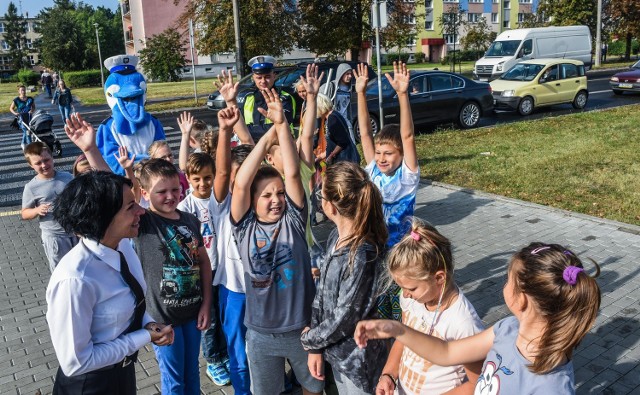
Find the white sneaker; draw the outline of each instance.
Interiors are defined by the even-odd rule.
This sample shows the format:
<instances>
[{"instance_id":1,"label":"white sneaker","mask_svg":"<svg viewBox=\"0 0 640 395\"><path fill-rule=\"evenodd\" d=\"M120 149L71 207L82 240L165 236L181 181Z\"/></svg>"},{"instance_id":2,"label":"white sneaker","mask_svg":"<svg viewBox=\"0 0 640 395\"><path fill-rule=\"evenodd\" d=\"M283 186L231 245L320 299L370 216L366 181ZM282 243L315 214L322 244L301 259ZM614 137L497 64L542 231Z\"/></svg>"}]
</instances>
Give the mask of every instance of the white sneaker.
<instances>
[{"instance_id":1,"label":"white sneaker","mask_svg":"<svg viewBox=\"0 0 640 395\"><path fill-rule=\"evenodd\" d=\"M21 143L21 147L24 152L25 148L26 147L24 143Z\"/></svg>"}]
</instances>

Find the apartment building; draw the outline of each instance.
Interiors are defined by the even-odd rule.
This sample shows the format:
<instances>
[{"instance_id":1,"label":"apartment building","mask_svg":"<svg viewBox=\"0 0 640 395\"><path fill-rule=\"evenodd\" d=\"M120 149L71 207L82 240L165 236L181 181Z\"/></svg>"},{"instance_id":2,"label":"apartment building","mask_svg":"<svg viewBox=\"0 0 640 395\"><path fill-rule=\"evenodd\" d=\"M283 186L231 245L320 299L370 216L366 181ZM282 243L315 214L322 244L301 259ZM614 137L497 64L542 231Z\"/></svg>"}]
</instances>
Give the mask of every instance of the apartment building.
<instances>
[{"instance_id":1,"label":"apartment building","mask_svg":"<svg viewBox=\"0 0 640 395\"><path fill-rule=\"evenodd\" d=\"M405 0L416 3L416 15L424 15L424 18L412 18L416 23L416 34L402 51L415 54L423 53L428 61L437 62L459 43L464 34L464 30L454 35L444 35L439 21L441 16L458 8L466 11L467 23L477 23L483 16L491 28L498 34L506 30L518 28L518 23L523 21L526 14L530 14L536 11L539 0Z\"/></svg>"},{"instance_id":2,"label":"apartment building","mask_svg":"<svg viewBox=\"0 0 640 395\"><path fill-rule=\"evenodd\" d=\"M35 32L38 21L36 18L25 18L26 26L26 35L27 55L32 68L37 71L39 68L38 64L39 62L38 54L35 48L34 44L39 37L40 39L40 34ZM17 71L13 69L11 62L12 61L9 55L9 46L4 38L7 22L2 18L0 18L0 75L14 74ZM34 50L32 52L28 50Z\"/></svg>"}]
</instances>

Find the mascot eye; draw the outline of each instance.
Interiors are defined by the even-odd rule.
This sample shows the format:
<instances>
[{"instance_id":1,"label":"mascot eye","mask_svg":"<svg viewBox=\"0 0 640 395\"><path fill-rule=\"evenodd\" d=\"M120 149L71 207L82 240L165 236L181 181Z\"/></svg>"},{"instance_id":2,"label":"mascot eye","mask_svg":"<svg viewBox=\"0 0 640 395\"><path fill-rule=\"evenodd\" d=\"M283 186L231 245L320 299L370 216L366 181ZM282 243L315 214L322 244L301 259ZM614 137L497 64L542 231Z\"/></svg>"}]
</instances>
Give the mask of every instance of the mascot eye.
<instances>
[{"instance_id":1,"label":"mascot eye","mask_svg":"<svg viewBox=\"0 0 640 395\"><path fill-rule=\"evenodd\" d=\"M112 97L113 96L111 92L107 92L107 96L110 97Z\"/></svg>"}]
</instances>

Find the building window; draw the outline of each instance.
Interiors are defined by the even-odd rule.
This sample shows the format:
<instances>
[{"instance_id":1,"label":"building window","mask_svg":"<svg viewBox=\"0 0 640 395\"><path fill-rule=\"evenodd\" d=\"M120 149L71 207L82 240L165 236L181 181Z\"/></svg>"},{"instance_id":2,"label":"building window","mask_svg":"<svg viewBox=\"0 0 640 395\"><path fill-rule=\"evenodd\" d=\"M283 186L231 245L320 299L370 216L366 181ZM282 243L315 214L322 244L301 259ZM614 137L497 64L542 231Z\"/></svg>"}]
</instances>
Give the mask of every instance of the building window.
<instances>
[{"instance_id":1,"label":"building window","mask_svg":"<svg viewBox=\"0 0 640 395\"><path fill-rule=\"evenodd\" d=\"M425 30L433 30L433 21L425 21Z\"/></svg>"},{"instance_id":2,"label":"building window","mask_svg":"<svg viewBox=\"0 0 640 395\"><path fill-rule=\"evenodd\" d=\"M484 0L469 0L469 3L484 3Z\"/></svg>"},{"instance_id":3,"label":"building window","mask_svg":"<svg viewBox=\"0 0 640 395\"><path fill-rule=\"evenodd\" d=\"M495 4L499 4L499 0L492 0L492 3Z\"/></svg>"},{"instance_id":4,"label":"building window","mask_svg":"<svg viewBox=\"0 0 640 395\"><path fill-rule=\"evenodd\" d=\"M518 23L520 23L524 22L526 13L518 13L517 17L518 19Z\"/></svg>"},{"instance_id":5,"label":"building window","mask_svg":"<svg viewBox=\"0 0 640 395\"><path fill-rule=\"evenodd\" d=\"M503 22L503 28L510 28L510 21L506 20L504 21Z\"/></svg>"},{"instance_id":6,"label":"building window","mask_svg":"<svg viewBox=\"0 0 640 395\"><path fill-rule=\"evenodd\" d=\"M8 50L10 49L8 44L5 40L1 41L0 45L3 50Z\"/></svg>"},{"instance_id":7,"label":"building window","mask_svg":"<svg viewBox=\"0 0 640 395\"><path fill-rule=\"evenodd\" d=\"M35 56L33 55L29 55L28 58L31 65L34 66L36 63Z\"/></svg>"},{"instance_id":8,"label":"building window","mask_svg":"<svg viewBox=\"0 0 640 395\"><path fill-rule=\"evenodd\" d=\"M425 8L427 8L428 9L433 7L433 0L425 0Z\"/></svg>"},{"instance_id":9,"label":"building window","mask_svg":"<svg viewBox=\"0 0 640 395\"><path fill-rule=\"evenodd\" d=\"M411 15L406 15L402 16L402 19L403 23L408 24L415 25L416 21L415 15L413 14L409 14Z\"/></svg>"},{"instance_id":10,"label":"building window","mask_svg":"<svg viewBox=\"0 0 640 395\"><path fill-rule=\"evenodd\" d=\"M504 9L510 9L510 0L504 0Z\"/></svg>"},{"instance_id":11,"label":"building window","mask_svg":"<svg viewBox=\"0 0 640 395\"><path fill-rule=\"evenodd\" d=\"M456 0L444 0L444 3L457 3L460 1Z\"/></svg>"},{"instance_id":12,"label":"building window","mask_svg":"<svg viewBox=\"0 0 640 395\"><path fill-rule=\"evenodd\" d=\"M467 16L468 22L473 23L477 23L479 20L481 16L481 14L477 13L468 13Z\"/></svg>"},{"instance_id":13,"label":"building window","mask_svg":"<svg viewBox=\"0 0 640 395\"><path fill-rule=\"evenodd\" d=\"M498 23L498 13L491 13L491 22L495 24Z\"/></svg>"},{"instance_id":14,"label":"building window","mask_svg":"<svg viewBox=\"0 0 640 395\"><path fill-rule=\"evenodd\" d=\"M409 37L406 44L408 46L415 46L417 43L417 39L415 35L413 35Z\"/></svg>"},{"instance_id":15,"label":"building window","mask_svg":"<svg viewBox=\"0 0 640 395\"><path fill-rule=\"evenodd\" d=\"M33 49L33 44L32 39L28 39L26 40L27 46L29 49Z\"/></svg>"},{"instance_id":16,"label":"building window","mask_svg":"<svg viewBox=\"0 0 640 395\"><path fill-rule=\"evenodd\" d=\"M532 2L532 0L519 0L519 3L524 4L531 4Z\"/></svg>"},{"instance_id":17,"label":"building window","mask_svg":"<svg viewBox=\"0 0 640 395\"><path fill-rule=\"evenodd\" d=\"M457 41L458 35L452 34L445 34L444 37L446 44L450 44L451 45L459 43Z\"/></svg>"},{"instance_id":18,"label":"building window","mask_svg":"<svg viewBox=\"0 0 640 395\"><path fill-rule=\"evenodd\" d=\"M4 33L5 31L5 24L2 22L0 22L0 33Z\"/></svg>"}]
</instances>

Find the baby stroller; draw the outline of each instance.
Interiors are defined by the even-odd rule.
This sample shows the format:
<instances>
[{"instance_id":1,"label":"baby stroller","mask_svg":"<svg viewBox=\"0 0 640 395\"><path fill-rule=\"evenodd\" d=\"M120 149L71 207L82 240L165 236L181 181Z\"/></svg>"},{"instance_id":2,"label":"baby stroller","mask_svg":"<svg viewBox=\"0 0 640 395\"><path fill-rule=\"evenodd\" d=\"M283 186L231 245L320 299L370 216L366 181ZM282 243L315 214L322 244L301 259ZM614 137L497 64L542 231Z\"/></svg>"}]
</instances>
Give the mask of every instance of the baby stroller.
<instances>
[{"instance_id":1,"label":"baby stroller","mask_svg":"<svg viewBox=\"0 0 640 395\"><path fill-rule=\"evenodd\" d=\"M43 110L36 110L27 125L27 120L30 114L21 114L17 117L19 126L28 132L31 137L32 141L39 141L45 143L50 149L54 157L62 157L62 148L61 144L52 128L53 118L49 113Z\"/></svg>"}]
</instances>

